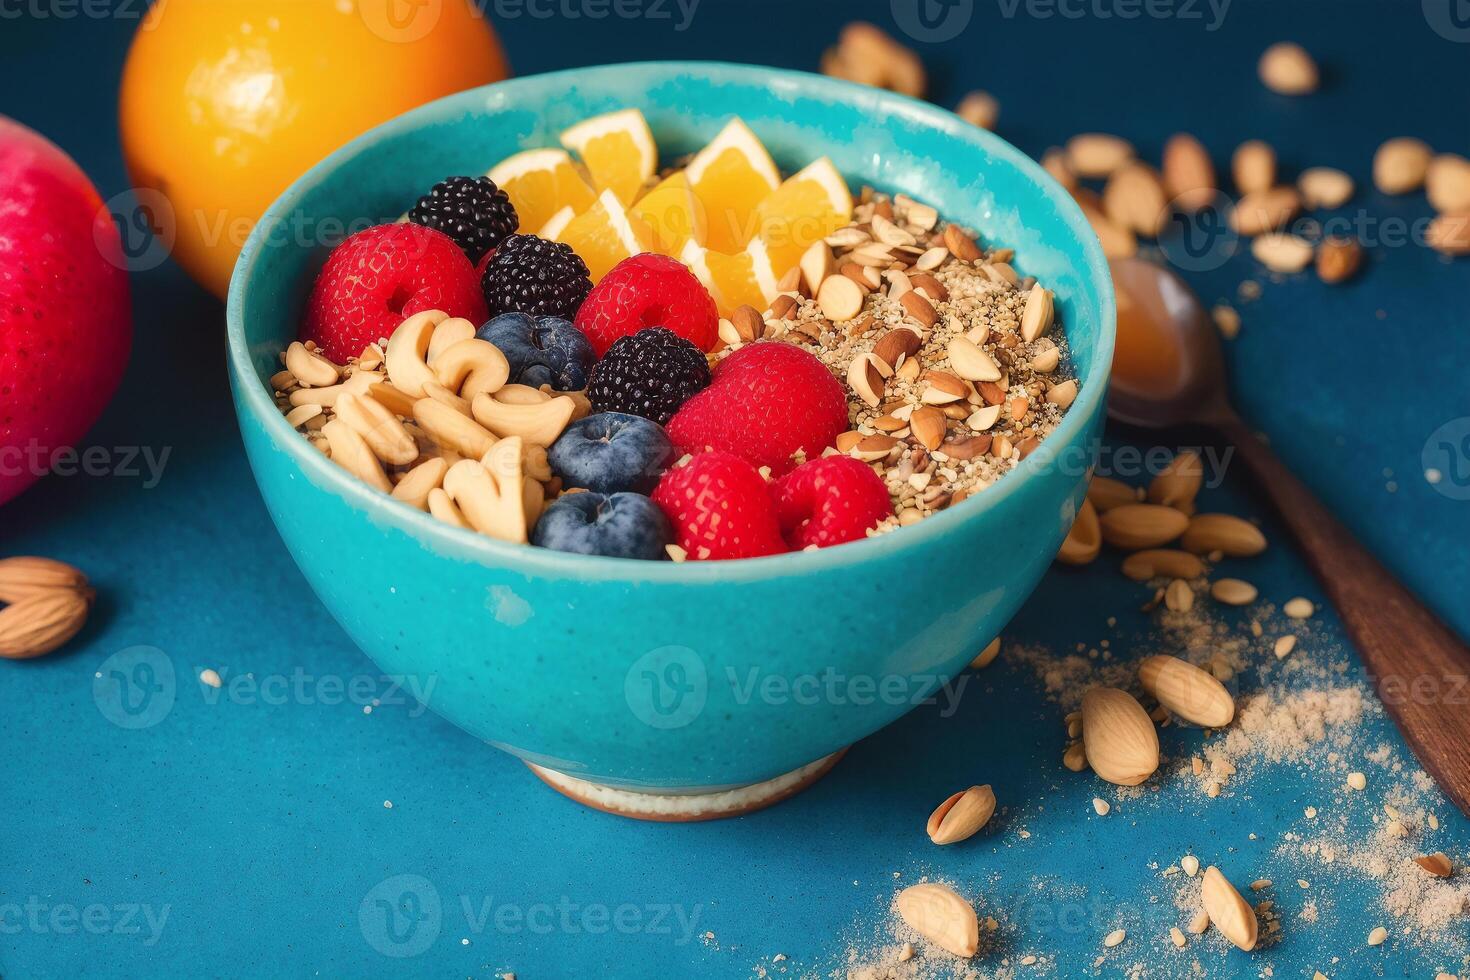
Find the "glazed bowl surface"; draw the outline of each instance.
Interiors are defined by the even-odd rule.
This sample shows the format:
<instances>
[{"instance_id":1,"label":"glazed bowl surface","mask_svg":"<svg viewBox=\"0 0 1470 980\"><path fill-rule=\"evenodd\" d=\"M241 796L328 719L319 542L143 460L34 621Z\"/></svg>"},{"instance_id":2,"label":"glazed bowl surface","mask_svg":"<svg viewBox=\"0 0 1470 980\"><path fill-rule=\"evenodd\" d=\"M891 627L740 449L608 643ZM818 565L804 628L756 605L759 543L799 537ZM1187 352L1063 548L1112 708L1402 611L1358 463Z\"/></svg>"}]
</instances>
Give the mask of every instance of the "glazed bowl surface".
<instances>
[{"instance_id":1,"label":"glazed bowl surface","mask_svg":"<svg viewBox=\"0 0 1470 980\"><path fill-rule=\"evenodd\" d=\"M728 64L659 62L582 69L505 81L434 102L370 131L307 172L270 208L241 253L228 297L229 365L240 429L255 477L280 535L313 590L358 646L388 674L413 678L433 709L477 737L541 766L610 786L661 792L711 791L773 778L839 750L908 712L956 674L1000 631L1041 579L1083 498L1098 439L1114 336L1114 298L1105 259L1078 206L1041 168L1003 140L929 104L820 76ZM345 232L399 217L429 186L451 174L479 174L518 149L557 145L557 133L585 117L627 106L644 111L666 161L697 150L736 114L751 126L786 173L827 154L852 183L909 194L979 232L983 242L1016 249L1016 268L1053 289L1081 391L1058 429L1011 473L977 495L910 528L834 548L737 562L642 562L581 556L509 544L454 528L372 490L329 461L284 422L268 386L331 244Z\"/></svg>"}]
</instances>

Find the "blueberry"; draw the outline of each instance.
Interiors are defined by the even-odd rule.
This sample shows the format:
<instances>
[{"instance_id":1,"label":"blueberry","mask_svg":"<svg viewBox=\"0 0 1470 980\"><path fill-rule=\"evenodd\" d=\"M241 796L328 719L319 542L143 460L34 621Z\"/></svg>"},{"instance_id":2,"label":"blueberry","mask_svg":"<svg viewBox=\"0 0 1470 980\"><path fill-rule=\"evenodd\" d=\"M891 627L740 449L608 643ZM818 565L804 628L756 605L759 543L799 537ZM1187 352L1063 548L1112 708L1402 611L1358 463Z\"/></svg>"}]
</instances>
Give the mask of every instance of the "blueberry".
<instances>
[{"instance_id":1,"label":"blueberry","mask_svg":"<svg viewBox=\"0 0 1470 980\"><path fill-rule=\"evenodd\" d=\"M584 389L596 355L589 339L568 320L553 316L532 316L526 313L510 312L494 317L479 328L475 336L494 344L506 357L510 366L509 381L534 387L546 384L559 391L571 391Z\"/></svg>"},{"instance_id":2,"label":"blueberry","mask_svg":"<svg viewBox=\"0 0 1470 980\"><path fill-rule=\"evenodd\" d=\"M603 494L620 492L651 493L674 455L671 442L660 425L640 416L614 412L605 412L588 416L570 425L549 449L548 456L552 470L568 488L581 488Z\"/></svg>"},{"instance_id":3,"label":"blueberry","mask_svg":"<svg viewBox=\"0 0 1470 980\"><path fill-rule=\"evenodd\" d=\"M665 547L671 539L671 530L665 515L648 497L640 494L623 492L606 495L590 492L581 492L561 496L543 512L531 536L531 543L541 547L580 554L627 558L657 560L666 557Z\"/></svg>"}]
</instances>

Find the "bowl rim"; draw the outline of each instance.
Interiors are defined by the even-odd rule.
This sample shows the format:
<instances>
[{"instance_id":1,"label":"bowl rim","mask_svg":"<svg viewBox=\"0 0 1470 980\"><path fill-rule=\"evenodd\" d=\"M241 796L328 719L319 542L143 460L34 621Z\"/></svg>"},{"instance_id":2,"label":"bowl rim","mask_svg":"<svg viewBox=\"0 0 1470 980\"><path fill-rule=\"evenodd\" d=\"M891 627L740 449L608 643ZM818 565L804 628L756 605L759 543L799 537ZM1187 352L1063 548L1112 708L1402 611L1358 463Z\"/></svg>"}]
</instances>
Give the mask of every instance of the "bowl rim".
<instances>
[{"instance_id":1,"label":"bowl rim","mask_svg":"<svg viewBox=\"0 0 1470 980\"><path fill-rule=\"evenodd\" d=\"M331 461L290 427L256 374L245 335L242 313L246 286L263 249L267 232L304 192L330 177L343 163L371 144L387 139L456 104L482 103L486 92L563 83L587 86L600 75L644 71L669 75L695 74L711 80L792 88L829 101L858 102L982 145L991 157L1015 168L1037 185L1081 243L1087 281L1096 292L1100 324L1090 374L1062 421L1043 443L1061 447L1074 443L1103 408L1116 334L1115 298L1107 263L1099 241L1074 198L1037 163L1003 139L932 103L815 73L717 61L675 60L635 62L575 68L507 79L440 98L396 116L342 145L292 182L268 208L252 230L233 268L226 304L228 362L238 405L250 415L314 485L330 490L377 522L391 524L442 556L471 559L487 567L509 567L531 574L580 580L690 584L736 582L833 571L886 555L915 552L961 523L978 520L1041 473L1046 453L1033 453L983 491L912 526L832 547L735 560L670 562L583 555L499 540L448 524L372 488Z\"/></svg>"}]
</instances>

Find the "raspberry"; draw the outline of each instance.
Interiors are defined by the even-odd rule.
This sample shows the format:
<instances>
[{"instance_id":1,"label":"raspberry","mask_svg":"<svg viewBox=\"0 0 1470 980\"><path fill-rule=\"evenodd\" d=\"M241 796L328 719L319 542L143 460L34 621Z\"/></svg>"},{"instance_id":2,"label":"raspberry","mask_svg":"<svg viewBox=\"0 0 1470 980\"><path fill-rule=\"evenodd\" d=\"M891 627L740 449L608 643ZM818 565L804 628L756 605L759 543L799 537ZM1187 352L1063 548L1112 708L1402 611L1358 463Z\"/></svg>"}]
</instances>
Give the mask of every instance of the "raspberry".
<instances>
[{"instance_id":1,"label":"raspberry","mask_svg":"<svg viewBox=\"0 0 1470 980\"><path fill-rule=\"evenodd\" d=\"M390 335L403 320L415 313L436 308L478 324L485 319L485 306L471 263L457 244L442 232L411 223L397 223L371 227L346 238L329 256L312 289L299 338L317 342L327 357L340 363L360 354L367 345Z\"/></svg>"},{"instance_id":2,"label":"raspberry","mask_svg":"<svg viewBox=\"0 0 1470 980\"><path fill-rule=\"evenodd\" d=\"M701 351L712 351L718 339L718 315L714 301L707 290L684 264L672 258L651 253L642 253L623 260L603 277L591 292L578 315L576 324L591 340L599 356L605 353L617 338L633 334L646 327L663 326L694 344Z\"/></svg>"},{"instance_id":3,"label":"raspberry","mask_svg":"<svg viewBox=\"0 0 1470 980\"><path fill-rule=\"evenodd\" d=\"M692 560L713 560L757 557L786 551L766 481L751 463L728 453L709 451L666 473L651 497L671 522L675 539Z\"/></svg>"},{"instance_id":4,"label":"raspberry","mask_svg":"<svg viewBox=\"0 0 1470 980\"><path fill-rule=\"evenodd\" d=\"M848 456L833 456L809 461L778 480L772 488L778 519L784 538L793 551L811 546L826 547L863 538L868 530L893 513L886 485L868 465Z\"/></svg>"},{"instance_id":5,"label":"raspberry","mask_svg":"<svg viewBox=\"0 0 1470 980\"><path fill-rule=\"evenodd\" d=\"M415 204L408 214L409 221L444 232L462 248L471 262L478 262L487 251L496 247L518 227L518 216L507 195L488 177L475 178L461 176L449 178L437 184Z\"/></svg>"},{"instance_id":6,"label":"raspberry","mask_svg":"<svg viewBox=\"0 0 1470 980\"><path fill-rule=\"evenodd\" d=\"M681 453L696 453L711 448L734 453L759 466L769 466L774 473L785 473L793 467L792 455L802 449L808 458L817 458L848 426L847 404L842 385L816 356L797 346L780 341L760 341L743 347L725 358L714 371L710 386L687 401L667 424L668 434Z\"/></svg>"},{"instance_id":7,"label":"raspberry","mask_svg":"<svg viewBox=\"0 0 1470 980\"><path fill-rule=\"evenodd\" d=\"M641 416L665 425L683 403L710 383L710 373L706 356L687 340L662 327L651 327L616 340L593 369L587 389L587 395L595 412L620 412Z\"/></svg>"},{"instance_id":8,"label":"raspberry","mask_svg":"<svg viewBox=\"0 0 1470 980\"><path fill-rule=\"evenodd\" d=\"M536 316L555 316L573 320L591 288L590 274L584 262L569 246L530 235L513 234L502 240L485 270L481 283L490 317L509 312L521 312Z\"/></svg>"}]
</instances>

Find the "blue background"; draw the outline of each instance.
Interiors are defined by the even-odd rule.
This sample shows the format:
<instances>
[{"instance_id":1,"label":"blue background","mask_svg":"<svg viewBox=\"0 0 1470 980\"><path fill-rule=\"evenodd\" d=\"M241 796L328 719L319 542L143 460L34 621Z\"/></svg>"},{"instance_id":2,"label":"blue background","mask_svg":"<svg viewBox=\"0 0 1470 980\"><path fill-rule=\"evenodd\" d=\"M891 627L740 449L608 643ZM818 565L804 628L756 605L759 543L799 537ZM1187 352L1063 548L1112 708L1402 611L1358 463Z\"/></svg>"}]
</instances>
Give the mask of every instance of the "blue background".
<instances>
[{"instance_id":1,"label":"blue background","mask_svg":"<svg viewBox=\"0 0 1470 980\"><path fill-rule=\"evenodd\" d=\"M796 975L841 973L845 946L881 940L893 888L932 873L957 882L1004 923L998 950L975 964L994 971L1006 956L1046 952L1062 976L1093 970L1106 931L1131 924L1131 939L1094 971L1108 976L1139 960L1164 976L1158 869L1187 851L1269 871L1269 850L1339 779L1285 766L1214 802L1177 783L1099 820L1087 804L1102 784L1059 769L1061 711L1038 696L1029 670L1003 661L972 680L953 718L927 706L857 746L827 779L791 803L741 820L679 827L631 823L573 806L532 779L523 767L411 704L383 704L370 713L315 681L388 687L311 596L269 524L241 452L225 384L222 308L169 264L133 277L137 342L123 390L86 443L170 451L162 479L52 477L0 512L0 553L50 554L88 570L102 598L87 631L63 654L1 669L0 736L8 749L0 787L0 905L144 905L167 918L160 935L27 926L0 917L0 976L362 975L401 971L423 976L749 976L758 965ZM1238 405L1328 503L1463 635L1470 635L1470 505L1426 483L1421 456L1432 431L1470 413L1470 339L1464 329L1470 262L1450 263L1415 245L1390 244L1388 219L1420 220L1429 213L1421 194L1388 199L1367 188L1372 150L1387 136L1418 135L1440 149L1470 152L1465 92L1470 46L1437 35L1417 3L1230 3L1219 25L1208 5L1171 5L1174 16L1121 18L1121 3L1052 6L987 0L956 39L916 46L932 71L931 98L948 106L973 87L1000 97L999 134L1033 155L1081 130L1120 132L1152 160L1174 130L1195 131L1223 169L1235 143L1254 136L1273 143L1288 174L1318 164L1342 167L1364 187L1345 213L1368 216L1369 268L1354 284L1329 289L1307 275L1272 284L1248 255L1189 277L1204 299L1235 303L1245 328L1228 350ZM517 72L657 57L716 58L812 69L843 21L863 15L892 30L890 4L703 1L685 31L673 20L496 16ZM10 4L0 8L0 111L38 129L74 155L107 197L127 187L116 143L115 92L138 4L97 19ZM1467 966L1398 939L1372 950L1361 939L1381 918L1369 890L1348 875L1327 882L1336 913L1253 958L1200 952L1211 974L1431 976ZM1126 650L1148 634L1140 594L1108 556L1088 570L1053 569L1006 637L1063 651L1106 638ZM93 698L93 675L115 654L175 669L172 705L137 731L111 723ZM1274 601L1320 594L1281 530L1234 468L1205 506L1261 516L1276 548L1235 570ZM924 816L947 793L974 782L991 782L1005 810L987 837L940 852L922 836ZM1324 92L1306 100L1275 96L1256 83L1253 64L1267 42L1302 40L1324 65ZM638 909L643 919L622 929L467 920L461 896L471 907ZM376 932L359 906L408 889L430 904L407 945ZM1074 901L1102 912L1058 926L1030 884L1037 873L1082 887ZM305 692L213 692L193 680L204 665L236 678L312 678ZM1468 824L1442 804L1438 848L1465 859ZM650 922L659 907L677 907L714 939L687 938L676 920ZM1329 611L1311 643L1322 651L1344 642ZM1261 299L1241 302L1235 289L1247 277L1264 281ZM1438 457L1448 482L1470 470L1470 459ZM1365 796L1348 817L1367 832L1375 803ZM1165 747L1186 754L1197 734L1171 732ZM1400 742L1376 719L1363 743ZM1109 446L1152 444L1113 430Z\"/></svg>"}]
</instances>

